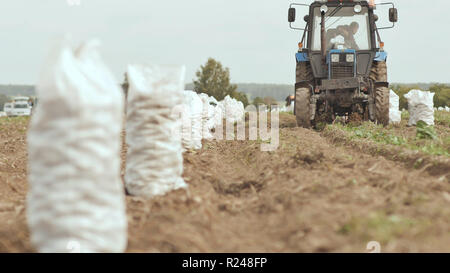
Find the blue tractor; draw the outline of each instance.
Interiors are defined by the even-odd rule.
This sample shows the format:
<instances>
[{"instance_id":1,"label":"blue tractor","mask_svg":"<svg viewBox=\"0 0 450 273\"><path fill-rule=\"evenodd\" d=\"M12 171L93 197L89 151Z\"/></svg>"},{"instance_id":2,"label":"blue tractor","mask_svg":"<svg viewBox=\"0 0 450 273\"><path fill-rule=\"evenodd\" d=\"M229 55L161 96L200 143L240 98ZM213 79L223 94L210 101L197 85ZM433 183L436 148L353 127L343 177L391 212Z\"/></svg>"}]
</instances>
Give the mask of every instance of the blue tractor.
<instances>
[{"instance_id":1,"label":"blue tractor","mask_svg":"<svg viewBox=\"0 0 450 273\"><path fill-rule=\"evenodd\" d=\"M296 57L295 112L298 126L306 128L310 128L322 123L330 123L338 116L349 118L356 115L361 120L369 120L386 126L389 122L389 84L387 78L387 68L386 64L387 54L384 50L384 44L380 38L379 29L393 28L398 19L398 13L393 3L382 3L375 6L373 1L341 0L316 1L309 5L303 4L291 4L288 14L288 20L292 29L304 30ZM390 5L389 12L389 20L392 24L387 27L377 28L378 17L375 13L376 7L381 5ZM292 26L296 20L296 10L299 6L308 7L310 13L303 17L307 26L300 28Z\"/></svg>"}]
</instances>

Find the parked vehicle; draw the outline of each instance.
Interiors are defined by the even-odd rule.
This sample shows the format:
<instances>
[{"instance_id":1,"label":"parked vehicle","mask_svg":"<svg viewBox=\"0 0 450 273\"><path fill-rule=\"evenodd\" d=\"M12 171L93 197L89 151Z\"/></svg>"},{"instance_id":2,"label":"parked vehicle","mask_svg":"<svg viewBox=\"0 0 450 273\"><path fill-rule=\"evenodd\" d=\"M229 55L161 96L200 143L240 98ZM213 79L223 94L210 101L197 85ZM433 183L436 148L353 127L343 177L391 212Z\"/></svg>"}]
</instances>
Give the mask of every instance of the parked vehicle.
<instances>
[{"instance_id":1,"label":"parked vehicle","mask_svg":"<svg viewBox=\"0 0 450 273\"><path fill-rule=\"evenodd\" d=\"M32 107L29 102L31 98L25 97L15 97L12 102L8 103L5 103L4 110L5 108L5 113L9 116L30 116L31 114Z\"/></svg>"}]
</instances>

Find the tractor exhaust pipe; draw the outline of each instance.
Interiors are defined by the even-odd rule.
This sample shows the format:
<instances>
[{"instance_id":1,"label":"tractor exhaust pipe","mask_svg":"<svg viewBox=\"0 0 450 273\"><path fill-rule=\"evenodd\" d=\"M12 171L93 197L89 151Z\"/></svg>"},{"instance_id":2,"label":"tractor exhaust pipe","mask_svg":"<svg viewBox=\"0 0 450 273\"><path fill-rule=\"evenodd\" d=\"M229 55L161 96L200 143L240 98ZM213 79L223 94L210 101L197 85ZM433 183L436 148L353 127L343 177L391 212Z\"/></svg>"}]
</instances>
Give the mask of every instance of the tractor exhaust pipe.
<instances>
[{"instance_id":1,"label":"tractor exhaust pipe","mask_svg":"<svg viewBox=\"0 0 450 273\"><path fill-rule=\"evenodd\" d=\"M326 43L325 26L325 11L321 11L321 49L322 59L325 64L326 58Z\"/></svg>"}]
</instances>

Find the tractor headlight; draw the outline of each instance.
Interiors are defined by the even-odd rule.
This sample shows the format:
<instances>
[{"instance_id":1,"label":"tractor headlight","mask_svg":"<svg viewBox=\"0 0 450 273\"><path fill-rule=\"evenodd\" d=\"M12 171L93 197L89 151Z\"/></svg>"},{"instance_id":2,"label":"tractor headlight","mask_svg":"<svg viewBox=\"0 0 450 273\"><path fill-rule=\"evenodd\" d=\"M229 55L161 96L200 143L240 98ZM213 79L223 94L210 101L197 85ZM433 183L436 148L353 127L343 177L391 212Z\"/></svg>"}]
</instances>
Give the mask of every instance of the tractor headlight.
<instances>
[{"instance_id":1,"label":"tractor headlight","mask_svg":"<svg viewBox=\"0 0 450 273\"><path fill-rule=\"evenodd\" d=\"M356 13L360 13L362 10L362 6L358 4L359 5L355 5L354 8L354 12Z\"/></svg>"},{"instance_id":2,"label":"tractor headlight","mask_svg":"<svg viewBox=\"0 0 450 273\"><path fill-rule=\"evenodd\" d=\"M355 59L355 58L354 54L347 54L346 57L346 61L348 62L352 62L353 63Z\"/></svg>"},{"instance_id":3,"label":"tractor headlight","mask_svg":"<svg viewBox=\"0 0 450 273\"><path fill-rule=\"evenodd\" d=\"M339 54L331 54L331 62L335 63L339 62L340 56Z\"/></svg>"}]
</instances>

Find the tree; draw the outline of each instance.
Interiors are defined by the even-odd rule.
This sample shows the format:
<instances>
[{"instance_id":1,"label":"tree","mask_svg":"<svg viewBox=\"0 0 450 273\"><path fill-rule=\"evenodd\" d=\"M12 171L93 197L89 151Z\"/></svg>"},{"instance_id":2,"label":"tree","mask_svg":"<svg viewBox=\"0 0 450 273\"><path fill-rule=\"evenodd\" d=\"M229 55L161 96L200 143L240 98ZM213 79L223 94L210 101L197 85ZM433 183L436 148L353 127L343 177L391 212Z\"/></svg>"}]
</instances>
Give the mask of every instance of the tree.
<instances>
[{"instance_id":1,"label":"tree","mask_svg":"<svg viewBox=\"0 0 450 273\"><path fill-rule=\"evenodd\" d=\"M263 99L264 98L258 97L256 97L253 101L253 102L252 104L256 106L258 106L262 104L265 105L265 103Z\"/></svg>"},{"instance_id":2,"label":"tree","mask_svg":"<svg viewBox=\"0 0 450 273\"><path fill-rule=\"evenodd\" d=\"M449 106L450 104L450 86L443 84L435 84L430 87L430 91L435 93L434 100L434 106L437 107L442 107Z\"/></svg>"},{"instance_id":3,"label":"tree","mask_svg":"<svg viewBox=\"0 0 450 273\"><path fill-rule=\"evenodd\" d=\"M237 85L230 84L230 75L229 68L223 68L222 64L212 58L209 58L206 64L200 67L200 70L196 71L197 80L194 80L194 91L198 93L205 93L216 98L219 101L224 99L228 95L232 96L233 94L238 97L241 95L237 95Z\"/></svg>"},{"instance_id":4,"label":"tree","mask_svg":"<svg viewBox=\"0 0 450 273\"><path fill-rule=\"evenodd\" d=\"M236 91L231 94L231 97L237 100L242 102L245 108L246 107L249 105L249 101L247 96L246 94L241 92L236 92Z\"/></svg>"},{"instance_id":5,"label":"tree","mask_svg":"<svg viewBox=\"0 0 450 273\"><path fill-rule=\"evenodd\" d=\"M278 105L278 102L272 97L266 97L262 100L264 100L264 102L267 106Z\"/></svg>"}]
</instances>

